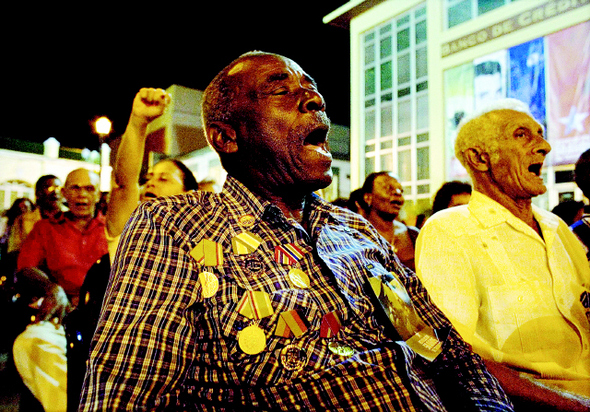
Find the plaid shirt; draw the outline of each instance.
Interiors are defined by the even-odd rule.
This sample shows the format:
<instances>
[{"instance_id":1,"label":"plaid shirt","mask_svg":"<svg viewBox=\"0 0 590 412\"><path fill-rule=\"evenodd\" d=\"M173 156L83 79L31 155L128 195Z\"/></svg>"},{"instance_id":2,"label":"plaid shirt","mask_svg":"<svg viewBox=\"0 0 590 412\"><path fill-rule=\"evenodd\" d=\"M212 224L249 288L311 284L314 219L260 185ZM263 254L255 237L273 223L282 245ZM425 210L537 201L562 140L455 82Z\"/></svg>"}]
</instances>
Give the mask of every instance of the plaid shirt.
<instances>
[{"instance_id":1,"label":"plaid shirt","mask_svg":"<svg viewBox=\"0 0 590 412\"><path fill-rule=\"evenodd\" d=\"M422 410L437 411L465 409L496 411L513 410L497 382L452 329L444 343L442 353L431 363L416 354L402 341L397 341L380 322L376 306L366 292L367 278L394 272L406 288L420 317L431 327L448 330L450 324L429 299L415 274L402 266L387 242L360 216L327 203L313 194L306 200L305 217L307 230L293 220L287 219L275 205L256 196L230 176L220 194L197 192L142 204L134 214L122 236L102 314L94 340L82 397L81 410L310 410ZM237 306L247 291L266 291L273 313L255 321L244 315ZM239 342L239 332L253 323L265 332L265 350L254 355L244 353ZM275 333L282 314L296 310L305 326L301 334L284 337ZM197 262L190 252L205 239L220 244L222 259L216 262ZM251 253L236 254L231 239L246 231L258 236L262 243ZM342 325L334 337L320 337L322 318L328 313L337 313ZM294 245L301 253L297 261L285 262L275 256L275 246ZM287 274L294 265L309 276L309 288L295 287ZM204 270L217 277L218 289L213 296L205 291L198 277ZM333 346L350 349L343 354L328 349Z\"/></svg>"}]
</instances>

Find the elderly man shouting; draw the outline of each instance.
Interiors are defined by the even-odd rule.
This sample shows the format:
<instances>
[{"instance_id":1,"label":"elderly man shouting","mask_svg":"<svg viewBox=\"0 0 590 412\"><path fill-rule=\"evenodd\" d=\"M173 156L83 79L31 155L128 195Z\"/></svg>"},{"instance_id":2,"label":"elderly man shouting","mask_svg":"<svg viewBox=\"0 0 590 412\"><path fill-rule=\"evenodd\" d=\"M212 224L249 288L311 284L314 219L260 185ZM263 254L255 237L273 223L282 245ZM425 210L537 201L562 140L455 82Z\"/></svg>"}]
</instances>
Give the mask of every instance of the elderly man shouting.
<instances>
[{"instance_id":1,"label":"elderly man shouting","mask_svg":"<svg viewBox=\"0 0 590 412\"><path fill-rule=\"evenodd\" d=\"M497 382L429 300L415 275L401 266L390 245L359 215L331 205L312 193L332 182L331 157L327 147L328 122L324 100L312 78L294 61L278 55L256 52L241 56L218 74L204 92L203 119L208 141L217 152L228 175L222 193L198 192L144 202L135 212L123 233L91 355L81 404L82 411L113 410L237 410L376 411L513 410Z\"/></svg>"},{"instance_id":2,"label":"elderly man shouting","mask_svg":"<svg viewBox=\"0 0 590 412\"><path fill-rule=\"evenodd\" d=\"M474 190L468 204L439 212L429 219L418 237L416 256L418 274L435 302L449 318L465 340L488 361L488 366L517 404L568 410L587 410L590 391L590 309L588 304L590 289L590 270L581 245L563 221L556 216L533 205L531 199L547 191L541 176L541 169L550 146L544 138L542 126L530 116L527 106L517 100L506 99L473 118L464 122L457 135L455 153L472 178Z\"/></svg>"}]
</instances>

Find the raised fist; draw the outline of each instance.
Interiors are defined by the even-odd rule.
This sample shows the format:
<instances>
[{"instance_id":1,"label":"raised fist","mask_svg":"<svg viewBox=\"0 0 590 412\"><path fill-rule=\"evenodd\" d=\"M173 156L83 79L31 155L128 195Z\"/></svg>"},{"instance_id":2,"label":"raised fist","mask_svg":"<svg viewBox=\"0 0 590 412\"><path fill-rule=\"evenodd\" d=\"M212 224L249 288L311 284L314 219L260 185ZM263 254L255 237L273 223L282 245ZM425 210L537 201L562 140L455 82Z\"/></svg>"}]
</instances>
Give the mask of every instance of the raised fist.
<instances>
[{"instance_id":1,"label":"raised fist","mask_svg":"<svg viewBox=\"0 0 590 412\"><path fill-rule=\"evenodd\" d=\"M142 88L136 95L134 99L131 116L148 123L162 115L171 100L170 95L162 89L146 88Z\"/></svg>"}]
</instances>

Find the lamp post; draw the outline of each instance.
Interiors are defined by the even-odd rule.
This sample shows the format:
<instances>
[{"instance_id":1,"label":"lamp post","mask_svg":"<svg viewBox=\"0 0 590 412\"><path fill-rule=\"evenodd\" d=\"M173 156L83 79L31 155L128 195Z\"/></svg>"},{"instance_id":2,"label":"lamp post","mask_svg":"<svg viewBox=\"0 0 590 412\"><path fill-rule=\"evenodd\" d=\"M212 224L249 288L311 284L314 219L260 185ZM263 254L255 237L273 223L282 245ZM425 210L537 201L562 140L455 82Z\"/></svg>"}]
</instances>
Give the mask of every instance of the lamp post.
<instances>
[{"instance_id":1,"label":"lamp post","mask_svg":"<svg viewBox=\"0 0 590 412\"><path fill-rule=\"evenodd\" d=\"M110 191L110 185L111 169L109 160L110 160L110 146L105 142L105 138L111 133L112 123L107 117L103 116L95 120L94 127L95 132L99 137L99 142L101 143L100 150L100 191Z\"/></svg>"}]
</instances>

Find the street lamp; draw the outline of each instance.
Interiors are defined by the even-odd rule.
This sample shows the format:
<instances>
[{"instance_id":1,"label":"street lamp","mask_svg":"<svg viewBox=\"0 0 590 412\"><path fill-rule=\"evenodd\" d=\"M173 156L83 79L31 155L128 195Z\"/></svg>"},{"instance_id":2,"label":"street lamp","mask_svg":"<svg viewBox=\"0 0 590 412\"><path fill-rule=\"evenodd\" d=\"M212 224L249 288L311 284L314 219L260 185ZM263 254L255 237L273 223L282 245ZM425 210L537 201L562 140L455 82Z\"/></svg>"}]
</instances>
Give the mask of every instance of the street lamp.
<instances>
[{"instance_id":1,"label":"street lamp","mask_svg":"<svg viewBox=\"0 0 590 412\"><path fill-rule=\"evenodd\" d=\"M96 133L100 136L101 140L108 135L111 131L112 123L107 117L103 116L97 119L94 124L94 128Z\"/></svg>"},{"instance_id":2,"label":"street lamp","mask_svg":"<svg viewBox=\"0 0 590 412\"><path fill-rule=\"evenodd\" d=\"M105 138L111 133L112 123L107 117L103 116L95 120L94 125L95 134L98 134L101 145L100 150L101 154L100 159L100 191L110 191L110 185L111 169L109 160L110 160L110 146L105 142Z\"/></svg>"}]
</instances>

